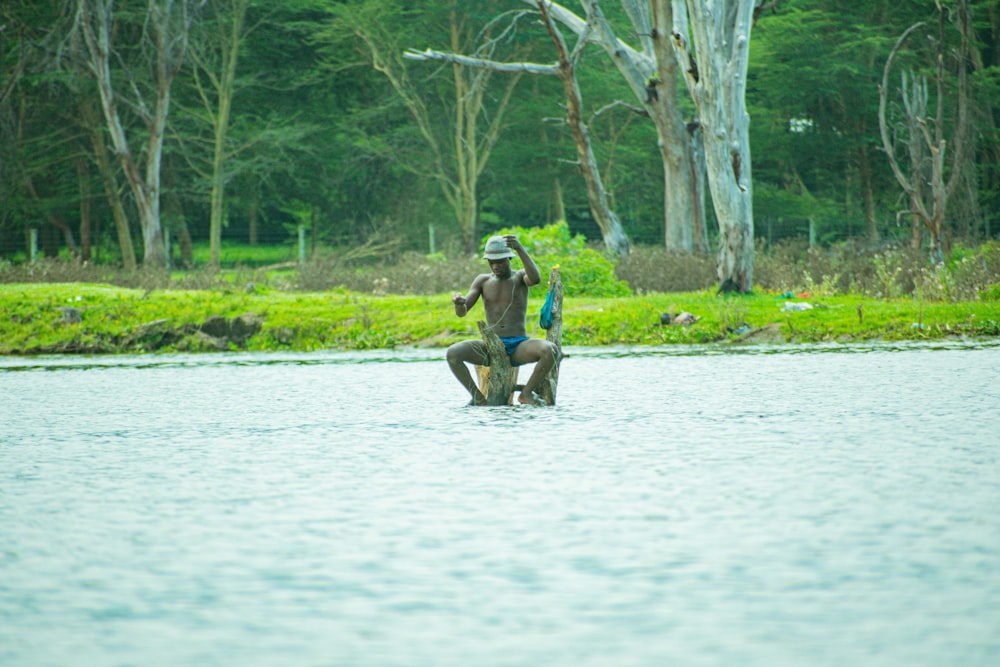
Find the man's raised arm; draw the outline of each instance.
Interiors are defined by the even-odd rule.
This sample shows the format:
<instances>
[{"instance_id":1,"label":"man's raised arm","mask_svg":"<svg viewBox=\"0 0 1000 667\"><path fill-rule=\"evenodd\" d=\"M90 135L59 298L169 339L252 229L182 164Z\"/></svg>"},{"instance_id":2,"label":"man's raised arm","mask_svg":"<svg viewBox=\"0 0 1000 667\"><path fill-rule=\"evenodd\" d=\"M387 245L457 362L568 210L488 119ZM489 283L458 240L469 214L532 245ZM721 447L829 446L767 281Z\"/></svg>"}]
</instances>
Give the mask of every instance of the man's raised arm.
<instances>
[{"instance_id":1,"label":"man's raised arm","mask_svg":"<svg viewBox=\"0 0 1000 667\"><path fill-rule=\"evenodd\" d=\"M525 274L525 285L532 286L541 283L541 276L538 268L516 236L511 234L504 237L509 248L516 252L523 265Z\"/></svg>"}]
</instances>

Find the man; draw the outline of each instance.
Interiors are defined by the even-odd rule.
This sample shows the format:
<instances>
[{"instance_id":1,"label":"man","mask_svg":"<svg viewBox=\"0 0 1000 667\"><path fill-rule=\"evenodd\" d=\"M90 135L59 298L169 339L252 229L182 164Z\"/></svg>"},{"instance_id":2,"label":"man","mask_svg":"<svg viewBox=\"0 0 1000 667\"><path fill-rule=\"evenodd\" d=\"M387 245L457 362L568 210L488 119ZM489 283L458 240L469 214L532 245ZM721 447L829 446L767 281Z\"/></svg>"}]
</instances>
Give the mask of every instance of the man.
<instances>
[{"instance_id":1,"label":"man","mask_svg":"<svg viewBox=\"0 0 1000 667\"><path fill-rule=\"evenodd\" d=\"M528 338L526 331L526 318L529 287L540 283L541 277L537 267L515 235L492 236L486 243L484 257L489 263L491 273L477 275L465 297L457 292L452 299L457 317L464 317L482 296L488 327L501 339L513 366L535 363L532 374L519 395L518 402L526 404L545 404L534 391L555 363L557 351L554 344L546 340ZM452 372L472 397L470 404L485 405L486 401L466 364L489 365L485 343L481 340L469 340L453 344L447 351L447 359ZM510 259L516 254L525 268L512 272Z\"/></svg>"}]
</instances>

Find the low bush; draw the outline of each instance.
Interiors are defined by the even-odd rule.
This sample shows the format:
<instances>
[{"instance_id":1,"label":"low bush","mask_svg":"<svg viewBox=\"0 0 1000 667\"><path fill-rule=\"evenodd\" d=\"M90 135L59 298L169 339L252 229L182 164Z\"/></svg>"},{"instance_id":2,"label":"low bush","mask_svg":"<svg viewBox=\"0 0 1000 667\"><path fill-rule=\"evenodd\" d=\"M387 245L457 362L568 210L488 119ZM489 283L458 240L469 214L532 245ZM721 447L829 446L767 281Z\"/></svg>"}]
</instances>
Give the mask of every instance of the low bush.
<instances>
[{"instance_id":1,"label":"low bush","mask_svg":"<svg viewBox=\"0 0 1000 667\"><path fill-rule=\"evenodd\" d=\"M617 276L628 283L637 294L648 293L662 293L696 291L710 288L717 283L714 257L699 255L669 253L664 249L645 246L633 247L631 254L620 259L616 268Z\"/></svg>"},{"instance_id":2,"label":"low bush","mask_svg":"<svg viewBox=\"0 0 1000 667\"><path fill-rule=\"evenodd\" d=\"M299 275L295 285L299 291L323 291L336 288L362 293L385 294L440 294L446 292L465 291L471 283L474 277L486 269L482 259L467 257L450 258L441 254L425 255L414 252L402 253L396 262L383 261L373 265L353 265L348 262L342 262L333 257L325 257L312 260L306 263Z\"/></svg>"},{"instance_id":3,"label":"low bush","mask_svg":"<svg viewBox=\"0 0 1000 667\"><path fill-rule=\"evenodd\" d=\"M1000 243L989 242L975 248L955 247L946 262L936 266L931 264L926 251L905 246L868 250L846 243L827 248L811 248L803 241L792 241L768 246L759 243L754 256L753 281L755 291L814 295L853 294L885 299L911 296L930 301L958 302L981 298L1000 282ZM715 258L704 255L676 255L661 248L639 247L631 255L620 260L616 268L617 275L628 282L636 293L657 292L677 292L712 288L716 283Z\"/></svg>"}]
</instances>

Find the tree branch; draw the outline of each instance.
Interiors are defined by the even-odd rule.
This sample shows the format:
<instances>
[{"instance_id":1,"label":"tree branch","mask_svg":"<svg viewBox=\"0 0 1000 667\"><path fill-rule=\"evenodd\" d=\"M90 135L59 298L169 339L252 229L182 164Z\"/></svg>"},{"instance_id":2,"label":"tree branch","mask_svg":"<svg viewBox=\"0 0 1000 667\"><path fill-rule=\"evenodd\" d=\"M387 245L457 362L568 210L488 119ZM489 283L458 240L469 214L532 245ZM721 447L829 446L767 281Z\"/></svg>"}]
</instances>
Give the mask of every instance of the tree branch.
<instances>
[{"instance_id":1,"label":"tree branch","mask_svg":"<svg viewBox=\"0 0 1000 667\"><path fill-rule=\"evenodd\" d=\"M768 1L764 0L754 10L752 18L752 24L755 28L757 22L762 14L767 11L771 11L772 13L776 13L776 8L780 1L781 0L772 0Z\"/></svg>"},{"instance_id":2,"label":"tree branch","mask_svg":"<svg viewBox=\"0 0 1000 667\"><path fill-rule=\"evenodd\" d=\"M621 107L626 109L640 116L649 117L649 112L642 108L632 105L620 100L615 101L605 105L593 112L590 119L592 120L613 109Z\"/></svg>"},{"instance_id":3,"label":"tree branch","mask_svg":"<svg viewBox=\"0 0 1000 667\"><path fill-rule=\"evenodd\" d=\"M427 49L423 51L408 49L402 56L407 59L418 61L440 61L474 68L506 73L525 73L533 75L559 76L559 65L546 65L535 63L523 62L507 63Z\"/></svg>"},{"instance_id":4,"label":"tree branch","mask_svg":"<svg viewBox=\"0 0 1000 667\"><path fill-rule=\"evenodd\" d=\"M906 192L910 194L914 193L914 187L903 173L895 156L895 149L890 140L886 119L886 106L888 94L888 87L889 76L893 62L906 39L916 30L924 26L924 22L918 22L906 30L897 41L889 55L884 68L882 83L879 90L879 126L884 150L889 160L892 171L897 180Z\"/></svg>"}]
</instances>

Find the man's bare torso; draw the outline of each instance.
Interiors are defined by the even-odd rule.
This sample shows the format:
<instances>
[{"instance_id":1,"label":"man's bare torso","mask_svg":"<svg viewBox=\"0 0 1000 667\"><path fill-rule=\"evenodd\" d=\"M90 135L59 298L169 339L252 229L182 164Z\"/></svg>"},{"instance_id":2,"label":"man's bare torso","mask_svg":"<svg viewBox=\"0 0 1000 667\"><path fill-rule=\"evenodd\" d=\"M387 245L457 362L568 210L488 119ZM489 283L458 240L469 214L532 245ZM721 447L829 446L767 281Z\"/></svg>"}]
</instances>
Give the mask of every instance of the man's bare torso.
<instances>
[{"instance_id":1,"label":"man's bare torso","mask_svg":"<svg viewBox=\"0 0 1000 667\"><path fill-rule=\"evenodd\" d=\"M523 271L516 271L508 278L502 279L490 274L483 274L475 281L480 284L487 322L498 336L503 337L527 336L525 323L528 297L528 288L524 281Z\"/></svg>"}]
</instances>

